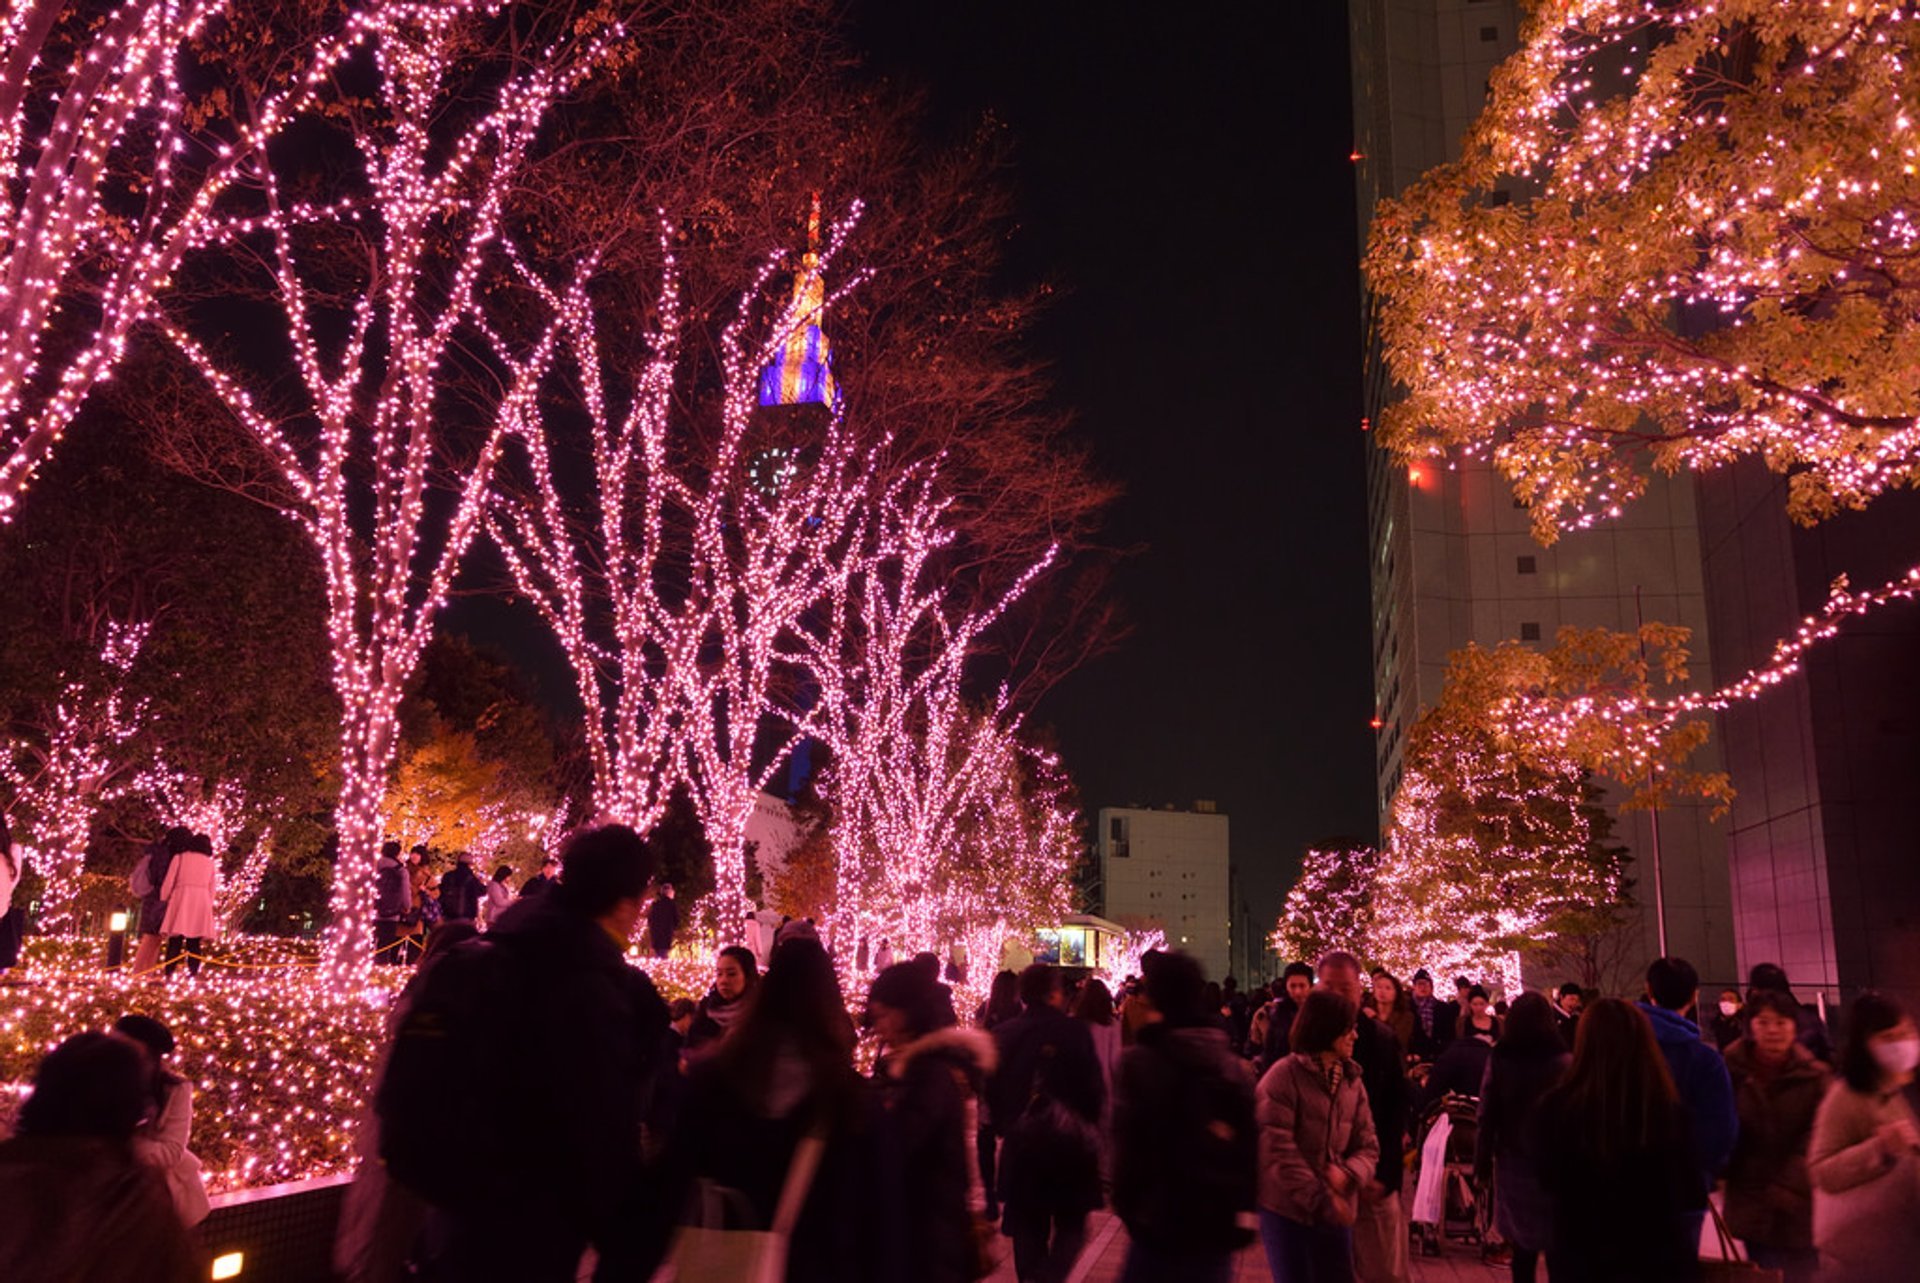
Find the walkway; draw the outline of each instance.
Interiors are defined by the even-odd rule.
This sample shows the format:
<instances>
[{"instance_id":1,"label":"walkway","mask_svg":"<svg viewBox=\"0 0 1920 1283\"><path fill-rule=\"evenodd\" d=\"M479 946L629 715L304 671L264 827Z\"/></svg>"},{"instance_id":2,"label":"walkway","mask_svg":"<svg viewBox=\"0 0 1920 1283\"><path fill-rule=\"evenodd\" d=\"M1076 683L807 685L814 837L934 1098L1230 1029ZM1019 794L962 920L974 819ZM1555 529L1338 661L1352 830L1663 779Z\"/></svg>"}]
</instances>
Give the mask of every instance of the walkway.
<instances>
[{"instance_id":1,"label":"walkway","mask_svg":"<svg viewBox=\"0 0 1920 1283\"><path fill-rule=\"evenodd\" d=\"M1088 1244L1067 1283L1119 1283L1128 1243L1123 1225L1107 1211L1099 1211L1088 1220ZM1509 1276L1507 1269L1488 1266L1480 1262L1478 1249L1450 1243L1446 1255L1437 1258L1413 1256L1411 1283L1505 1283ZM1232 1283L1271 1283L1261 1248L1256 1244L1242 1252L1236 1262ZM1006 1254L986 1283L1017 1283L1011 1259L1010 1240L998 1240Z\"/></svg>"}]
</instances>

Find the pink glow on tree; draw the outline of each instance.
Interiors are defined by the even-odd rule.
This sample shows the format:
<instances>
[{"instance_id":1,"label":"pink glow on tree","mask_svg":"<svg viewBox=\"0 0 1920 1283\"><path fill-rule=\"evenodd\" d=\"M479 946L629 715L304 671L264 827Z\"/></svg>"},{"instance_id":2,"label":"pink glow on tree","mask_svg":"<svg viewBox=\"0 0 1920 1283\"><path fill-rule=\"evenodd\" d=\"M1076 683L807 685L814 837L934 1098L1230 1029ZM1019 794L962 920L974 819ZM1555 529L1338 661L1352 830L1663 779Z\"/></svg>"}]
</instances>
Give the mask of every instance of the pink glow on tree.
<instances>
[{"instance_id":1,"label":"pink glow on tree","mask_svg":"<svg viewBox=\"0 0 1920 1283\"><path fill-rule=\"evenodd\" d=\"M10 740L0 761L21 811L29 821L41 856L44 879L40 925L47 934L70 934L79 927L75 906L94 818L114 779L132 767L129 744L145 726L147 704L128 695L125 684L147 638L150 624L110 624L100 658L101 678L96 682L70 680L54 708L44 739Z\"/></svg>"},{"instance_id":2,"label":"pink glow on tree","mask_svg":"<svg viewBox=\"0 0 1920 1283\"><path fill-rule=\"evenodd\" d=\"M1382 854L1371 847L1310 848L1304 854L1301 871L1288 894L1269 944L1286 960L1313 963L1325 952L1339 948L1367 958L1372 915L1372 898Z\"/></svg>"},{"instance_id":3,"label":"pink glow on tree","mask_svg":"<svg viewBox=\"0 0 1920 1283\"><path fill-rule=\"evenodd\" d=\"M619 26L604 28L572 44L523 55L469 116L471 23L501 6L468 2L387 5L352 20L363 39L377 109L344 104L339 119L360 165L351 209L314 229L335 237L352 232L352 253L324 253L297 234L308 224L282 200L280 169L261 145L248 160L260 194L261 211L235 235L254 242L268 292L284 319L299 402L293 414L270 411L253 386L267 380L217 356L181 317L167 331L272 461L289 513L320 553L326 586L334 688L341 699L340 790L333 818L339 841L328 932L330 969L345 980L363 974L370 953L373 870L381 835L380 809L397 754L398 707L462 559L482 524L485 501L504 435L536 412L535 399L554 359L562 319L554 314L537 334L517 342L483 309L485 286L510 274L501 246L503 201L548 108L620 38ZM464 397L452 395L457 374L467 375Z\"/></svg>"}]
</instances>

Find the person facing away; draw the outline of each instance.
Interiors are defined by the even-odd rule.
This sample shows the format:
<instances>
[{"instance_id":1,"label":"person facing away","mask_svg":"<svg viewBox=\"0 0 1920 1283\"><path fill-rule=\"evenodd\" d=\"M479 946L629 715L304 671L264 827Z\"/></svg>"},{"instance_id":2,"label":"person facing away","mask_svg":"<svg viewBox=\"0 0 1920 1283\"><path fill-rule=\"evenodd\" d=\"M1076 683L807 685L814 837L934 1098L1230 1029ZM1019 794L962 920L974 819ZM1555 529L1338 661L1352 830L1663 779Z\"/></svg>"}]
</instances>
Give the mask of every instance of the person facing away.
<instances>
[{"instance_id":1,"label":"person facing away","mask_svg":"<svg viewBox=\"0 0 1920 1283\"><path fill-rule=\"evenodd\" d=\"M552 856L548 856L543 859L539 872L523 883L519 893L521 899L533 898L546 893L556 885L559 878L560 868L558 860Z\"/></svg>"},{"instance_id":2,"label":"person facing away","mask_svg":"<svg viewBox=\"0 0 1920 1283\"><path fill-rule=\"evenodd\" d=\"M166 938L166 973L172 974L185 951L190 974L198 975L204 942L216 933L215 906L219 877L208 834L192 833L170 863L161 891L166 907L161 929Z\"/></svg>"},{"instance_id":3,"label":"person facing away","mask_svg":"<svg viewBox=\"0 0 1920 1283\"><path fill-rule=\"evenodd\" d=\"M510 1111L473 1121L487 1129L484 1168L473 1176L493 1194L464 1207L435 1209L430 1233L447 1248L438 1265L448 1283L572 1283L585 1247L598 1249L604 1270L638 1252L633 1204L642 1183L641 1135L644 1099L662 1056L668 1011L647 975L626 962L624 947L641 916L657 855L639 835L626 826L610 825L574 831L563 849L564 873L554 892L513 905L489 933L460 946L434 969L436 979L482 950L514 981L502 991L488 993L492 1045L507 1062L486 1070L491 1081L542 1084ZM430 979L415 1013L432 994Z\"/></svg>"},{"instance_id":4,"label":"person facing away","mask_svg":"<svg viewBox=\"0 0 1920 1283\"><path fill-rule=\"evenodd\" d=\"M148 1117L135 1132L134 1145L137 1156L162 1172L178 1213L189 1228L199 1225L209 1215L210 1207L199 1160L189 1149L193 1113L191 1084L166 1066L177 1042L163 1022L142 1014L128 1014L116 1021L114 1032L140 1045L148 1056L153 1105Z\"/></svg>"},{"instance_id":5,"label":"person facing away","mask_svg":"<svg viewBox=\"0 0 1920 1283\"><path fill-rule=\"evenodd\" d=\"M1262 1071L1283 1058L1290 1052L1289 1039L1292 1025L1307 994L1313 988L1313 969L1308 963L1295 961L1286 967L1282 977L1283 991L1275 1000L1269 1013L1259 1061Z\"/></svg>"},{"instance_id":6,"label":"person facing away","mask_svg":"<svg viewBox=\"0 0 1920 1283\"><path fill-rule=\"evenodd\" d=\"M1799 1002L1792 991L1787 974L1780 965L1772 963L1759 963L1750 969L1748 991L1763 990L1781 993L1793 1002L1798 1014L1796 1018L1797 1039L1815 1059L1830 1066L1835 1064L1835 1055L1824 1023L1814 1007Z\"/></svg>"},{"instance_id":7,"label":"person facing away","mask_svg":"<svg viewBox=\"0 0 1920 1283\"><path fill-rule=\"evenodd\" d=\"M1790 1283L1808 1283L1819 1263L1812 1236L1812 1196L1806 1158L1816 1112L1829 1086L1831 1072L1797 1042L1797 1005L1787 994L1756 989L1745 1006L1745 1033L1727 1048L1726 1059L1734 1089L1739 1131L1726 1176L1725 1219L1729 1231L1743 1242L1751 1259L1762 1267L1781 1270Z\"/></svg>"},{"instance_id":8,"label":"person facing away","mask_svg":"<svg viewBox=\"0 0 1920 1283\"><path fill-rule=\"evenodd\" d=\"M1912 1278L1920 1260L1920 1125L1907 1095L1920 1065L1920 1034L1911 1015L1891 997L1869 991L1857 997L1848 1011L1836 1079L1817 1110L1808 1152L1808 1166L1813 1188L1813 1231L1822 1266L1821 1283L1870 1283Z\"/></svg>"},{"instance_id":9,"label":"person facing away","mask_svg":"<svg viewBox=\"0 0 1920 1283\"><path fill-rule=\"evenodd\" d=\"M984 1210L987 1221L997 1223L1000 1215L997 1188L997 1164L999 1135L988 1098L982 1093L976 1131L977 1158L984 1194ZM1010 968L997 972L991 983L988 998L976 1009L974 1025L989 1034L1021 1013L1019 978Z\"/></svg>"},{"instance_id":10,"label":"person facing away","mask_svg":"<svg viewBox=\"0 0 1920 1283\"><path fill-rule=\"evenodd\" d=\"M140 1045L119 1035L85 1031L64 1041L40 1062L13 1137L0 1144L0 1275L10 1283L121 1283L135 1273L145 1283L198 1283L207 1266L175 1207L160 1170L138 1158L133 1144L137 1129L153 1108L150 1058Z\"/></svg>"},{"instance_id":11,"label":"person facing away","mask_svg":"<svg viewBox=\"0 0 1920 1283\"><path fill-rule=\"evenodd\" d=\"M748 997L758 979L758 965L753 951L745 946L733 945L722 949L716 957L714 985L699 1004L699 1010L688 1032L686 1050L690 1056L697 1056L725 1038L745 1010Z\"/></svg>"},{"instance_id":12,"label":"person facing away","mask_svg":"<svg viewBox=\"0 0 1920 1283\"><path fill-rule=\"evenodd\" d=\"M1067 1276L1083 1244L1086 1216L1101 1205L1098 1131L1106 1096L1099 1059L1087 1024L1067 1016L1060 971L1048 963L1033 963L1019 975L1023 1012L994 1031L998 1065L989 1085L990 1108L1004 1142L998 1166L1004 1232L1013 1240L1017 1278L1052 1283Z\"/></svg>"},{"instance_id":13,"label":"person facing away","mask_svg":"<svg viewBox=\"0 0 1920 1283\"><path fill-rule=\"evenodd\" d=\"M1252 1079L1226 1034L1208 1019L1204 1004L1204 972L1190 955L1176 952L1159 954L1138 997L1148 1013L1135 1045L1122 1054L1114 1077L1112 1207L1125 1226L1130 1240L1121 1283L1218 1283L1230 1277L1234 1253L1248 1238L1240 1220L1255 1208L1257 1140Z\"/></svg>"},{"instance_id":14,"label":"person facing away","mask_svg":"<svg viewBox=\"0 0 1920 1283\"><path fill-rule=\"evenodd\" d=\"M1619 999L1599 999L1583 1011L1567 1075L1540 1100L1533 1143L1543 1186L1551 1206L1551 1240L1545 1254L1552 1283L1664 1283L1691 1278L1697 1272L1699 1219L1706 1206L1707 1189L1688 1134L1688 1114L1675 1089L1651 1022L1642 1009Z\"/></svg>"},{"instance_id":15,"label":"person facing away","mask_svg":"<svg viewBox=\"0 0 1920 1283\"><path fill-rule=\"evenodd\" d=\"M473 922L478 918L486 887L471 867L471 854L465 851L456 852L454 867L441 877L439 891L440 919L446 922Z\"/></svg>"},{"instance_id":16,"label":"person facing away","mask_svg":"<svg viewBox=\"0 0 1920 1283\"><path fill-rule=\"evenodd\" d=\"M996 1061L995 1039L980 1031L944 1024L945 1012L937 984L922 967L899 962L878 973L869 990L867 1009L873 1029L886 1050L874 1069L879 1091L875 1212L867 1221L879 1251L880 1277L891 1280L912 1278L920 1283L965 1283L976 1276L976 1251L971 1201L973 1172L967 1158L974 1143L968 1119L974 1115L973 1084L993 1071Z\"/></svg>"},{"instance_id":17,"label":"person facing away","mask_svg":"<svg viewBox=\"0 0 1920 1283\"><path fill-rule=\"evenodd\" d=\"M511 884L513 870L511 866L504 864L497 867L485 888L485 897L482 904L482 920L489 928L515 900Z\"/></svg>"},{"instance_id":18,"label":"person facing away","mask_svg":"<svg viewBox=\"0 0 1920 1283\"><path fill-rule=\"evenodd\" d=\"M788 1249L786 1280L856 1280L873 1276L877 1264L868 1219L873 1207L871 1138L862 1106L861 1083L852 1061L856 1035L831 961L817 940L794 939L777 946L747 1008L725 1043L693 1072L668 1145L662 1186L667 1207L682 1208L697 1181L735 1192L744 1199L750 1229L770 1227L796 1155L809 1135L821 1146L820 1162L805 1194Z\"/></svg>"},{"instance_id":19,"label":"person facing away","mask_svg":"<svg viewBox=\"0 0 1920 1283\"><path fill-rule=\"evenodd\" d=\"M1355 1277L1352 1236L1362 1187L1374 1179L1381 1155L1361 1066L1353 1058L1357 1035L1358 1004L1338 988L1327 985L1309 992L1290 1033L1291 1053L1266 1071L1256 1088L1259 1230L1274 1283L1347 1283Z\"/></svg>"},{"instance_id":20,"label":"person facing away","mask_svg":"<svg viewBox=\"0 0 1920 1283\"><path fill-rule=\"evenodd\" d=\"M21 858L12 841L12 825L10 817L0 810L0 971L8 970L17 963L22 941L21 916L12 911L12 899L22 873Z\"/></svg>"},{"instance_id":21,"label":"person facing away","mask_svg":"<svg viewBox=\"0 0 1920 1283\"><path fill-rule=\"evenodd\" d=\"M1416 971L1412 979L1414 1013L1416 1018L1410 1052L1416 1059L1430 1063L1435 1060L1455 1036L1459 1010L1455 1005L1436 997L1431 975L1423 968Z\"/></svg>"},{"instance_id":22,"label":"person facing away","mask_svg":"<svg viewBox=\"0 0 1920 1283\"><path fill-rule=\"evenodd\" d=\"M1534 1138L1538 1103L1566 1072L1571 1057L1563 1040L1555 1007L1542 994L1527 992L1515 999L1497 1044L1493 1047L1480 1088L1474 1171L1483 1188L1492 1188L1496 1228L1513 1250L1511 1272L1514 1283L1534 1283L1541 1254L1551 1246L1552 1209L1541 1183Z\"/></svg>"},{"instance_id":23,"label":"person facing away","mask_svg":"<svg viewBox=\"0 0 1920 1283\"><path fill-rule=\"evenodd\" d=\"M1698 997L1698 976L1691 964L1682 958L1664 957L1651 962L1646 977L1646 998L1639 1007L1647 1015L1676 1090L1687 1114L1690 1134L1703 1184L1710 1189L1732 1155L1738 1127L1730 1076L1723 1055L1703 1040L1699 1025L1689 1018Z\"/></svg>"},{"instance_id":24,"label":"person facing away","mask_svg":"<svg viewBox=\"0 0 1920 1283\"><path fill-rule=\"evenodd\" d=\"M375 890L375 951L377 961L384 965L397 965L403 962L401 940L414 902L408 871L400 859L401 843L391 840L383 843L376 865Z\"/></svg>"},{"instance_id":25,"label":"person facing away","mask_svg":"<svg viewBox=\"0 0 1920 1283\"><path fill-rule=\"evenodd\" d=\"M1350 1056L1362 1069L1368 1104L1381 1157L1371 1178L1361 1183L1353 1239L1356 1277L1364 1283L1404 1283L1409 1276L1407 1219L1400 1195L1404 1176L1403 1158L1408 1127L1409 1093L1403 1062L1390 1030L1376 1019L1356 1016L1356 1038ZM1357 1008L1365 987L1362 968L1353 954L1334 950L1318 960L1320 984L1342 995Z\"/></svg>"},{"instance_id":26,"label":"person facing away","mask_svg":"<svg viewBox=\"0 0 1920 1283\"><path fill-rule=\"evenodd\" d=\"M662 883L648 910L647 919L649 941L653 955L662 958L668 956L680 923L680 913L672 883Z\"/></svg>"},{"instance_id":27,"label":"person facing away","mask_svg":"<svg viewBox=\"0 0 1920 1283\"><path fill-rule=\"evenodd\" d=\"M149 845L142 857L145 866L139 916L140 931L132 967L135 976L152 973L160 962L166 904L162 891L168 871L174 858L192 836L190 829L174 825L162 837Z\"/></svg>"}]
</instances>

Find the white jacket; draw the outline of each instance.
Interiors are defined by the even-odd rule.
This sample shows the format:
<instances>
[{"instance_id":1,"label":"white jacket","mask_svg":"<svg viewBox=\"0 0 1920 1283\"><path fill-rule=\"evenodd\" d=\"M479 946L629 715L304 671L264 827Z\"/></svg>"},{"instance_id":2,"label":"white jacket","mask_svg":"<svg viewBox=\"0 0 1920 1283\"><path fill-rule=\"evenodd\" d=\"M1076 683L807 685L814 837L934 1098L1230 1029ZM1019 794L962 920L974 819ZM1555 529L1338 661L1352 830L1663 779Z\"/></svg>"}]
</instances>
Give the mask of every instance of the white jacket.
<instances>
[{"instance_id":1,"label":"white jacket","mask_svg":"<svg viewBox=\"0 0 1920 1283\"><path fill-rule=\"evenodd\" d=\"M218 869L211 857L201 852L184 851L175 855L168 869L162 889L166 910L161 930L162 935L191 938L208 938L216 935L215 902L218 885Z\"/></svg>"},{"instance_id":2,"label":"white jacket","mask_svg":"<svg viewBox=\"0 0 1920 1283\"><path fill-rule=\"evenodd\" d=\"M198 1224L209 1215L210 1205L198 1159L188 1148L192 1124L192 1086L187 1082L168 1075L170 1081L158 1116L136 1133L134 1146L140 1160L161 1169L177 1210L188 1227Z\"/></svg>"}]
</instances>

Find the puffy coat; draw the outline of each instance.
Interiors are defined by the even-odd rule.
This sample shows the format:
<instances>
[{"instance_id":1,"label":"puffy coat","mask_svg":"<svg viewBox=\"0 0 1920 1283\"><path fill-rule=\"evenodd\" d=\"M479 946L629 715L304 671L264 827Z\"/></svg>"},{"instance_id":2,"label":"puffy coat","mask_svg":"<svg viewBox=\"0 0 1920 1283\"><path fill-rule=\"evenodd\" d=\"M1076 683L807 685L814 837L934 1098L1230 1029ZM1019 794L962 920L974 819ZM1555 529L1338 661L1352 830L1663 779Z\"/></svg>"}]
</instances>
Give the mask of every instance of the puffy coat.
<instances>
[{"instance_id":1,"label":"puffy coat","mask_svg":"<svg viewBox=\"0 0 1920 1283\"><path fill-rule=\"evenodd\" d=\"M1823 1261L1822 1283L1870 1283L1911 1278L1920 1254L1920 1154L1890 1149L1877 1134L1883 1125L1899 1120L1916 1121L1912 1105L1899 1093L1860 1093L1843 1081L1835 1081L1817 1111L1808 1152L1808 1167L1813 1189L1813 1233Z\"/></svg>"},{"instance_id":2,"label":"puffy coat","mask_svg":"<svg viewBox=\"0 0 1920 1283\"><path fill-rule=\"evenodd\" d=\"M1294 1052L1270 1068L1255 1089L1258 1126L1258 1198L1260 1206L1303 1224L1327 1223L1332 1207L1332 1193L1323 1172L1330 1165L1338 1165L1352 1175L1358 1187L1373 1177L1381 1155L1359 1063L1345 1060L1337 1090L1330 1090L1318 1057Z\"/></svg>"},{"instance_id":3,"label":"puffy coat","mask_svg":"<svg viewBox=\"0 0 1920 1283\"><path fill-rule=\"evenodd\" d=\"M929 1283L967 1283L974 1275L974 1221L970 1205L975 1139L968 1122L974 1116L972 1084L993 1071L997 1054L992 1036L958 1026L940 1029L888 1054L876 1069L881 1083L879 1213L871 1222L884 1239L882 1277L911 1278Z\"/></svg>"},{"instance_id":4,"label":"puffy coat","mask_svg":"<svg viewBox=\"0 0 1920 1283\"><path fill-rule=\"evenodd\" d=\"M206 938L216 934L215 904L218 882L218 871L211 856L201 852L183 851L174 856L168 868L161 893L166 906L160 934L190 938Z\"/></svg>"},{"instance_id":5,"label":"puffy coat","mask_svg":"<svg viewBox=\"0 0 1920 1283\"><path fill-rule=\"evenodd\" d=\"M1752 1045L1742 1039L1731 1044L1725 1056L1734 1086L1740 1131L1726 1176L1725 1220L1736 1238L1778 1249L1806 1249L1812 1246L1812 1197L1806 1159L1815 1117L1832 1076L1802 1045L1793 1045L1787 1063L1768 1075L1759 1072Z\"/></svg>"}]
</instances>

